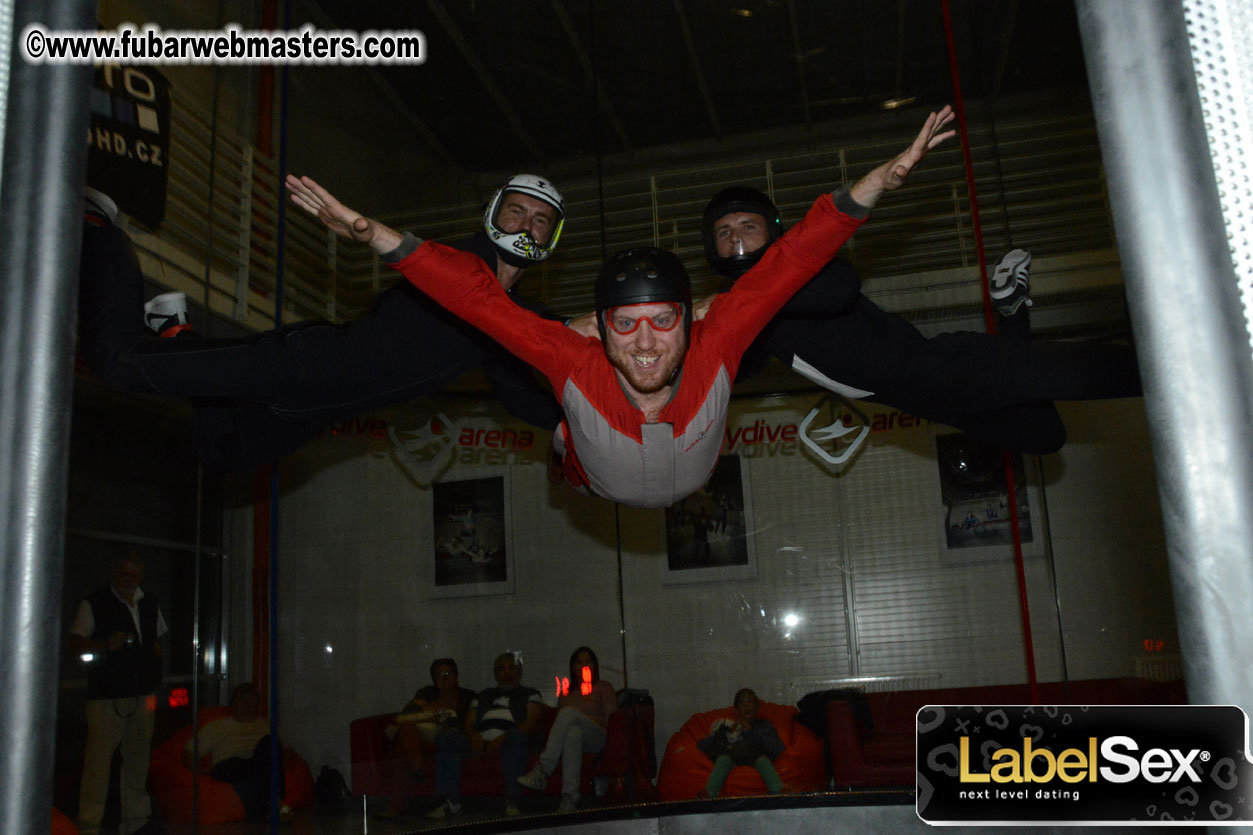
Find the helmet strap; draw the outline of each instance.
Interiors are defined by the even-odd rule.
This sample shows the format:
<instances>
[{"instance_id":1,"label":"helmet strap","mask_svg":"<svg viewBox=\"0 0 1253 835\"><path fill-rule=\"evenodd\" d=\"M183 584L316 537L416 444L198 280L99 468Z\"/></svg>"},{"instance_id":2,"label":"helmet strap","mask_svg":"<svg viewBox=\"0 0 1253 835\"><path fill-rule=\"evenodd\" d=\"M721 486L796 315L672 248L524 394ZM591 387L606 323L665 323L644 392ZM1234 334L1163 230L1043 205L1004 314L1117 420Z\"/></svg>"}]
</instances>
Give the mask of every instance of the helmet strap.
<instances>
[{"instance_id":1,"label":"helmet strap","mask_svg":"<svg viewBox=\"0 0 1253 835\"><path fill-rule=\"evenodd\" d=\"M499 258L505 263L513 267L523 269L531 265L532 262L508 248L503 247L493 241L494 246Z\"/></svg>"}]
</instances>

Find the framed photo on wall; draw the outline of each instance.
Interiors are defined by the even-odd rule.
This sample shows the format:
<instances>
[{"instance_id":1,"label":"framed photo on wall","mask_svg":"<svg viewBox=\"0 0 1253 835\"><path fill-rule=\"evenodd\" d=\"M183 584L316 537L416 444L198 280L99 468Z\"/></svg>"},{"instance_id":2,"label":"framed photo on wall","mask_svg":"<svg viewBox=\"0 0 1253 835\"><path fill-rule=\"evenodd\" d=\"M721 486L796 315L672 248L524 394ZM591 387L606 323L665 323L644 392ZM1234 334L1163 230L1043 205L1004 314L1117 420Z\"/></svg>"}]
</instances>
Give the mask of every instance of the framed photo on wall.
<instances>
[{"instance_id":1,"label":"framed photo on wall","mask_svg":"<svg viewBox=\"0 0 1253 835\"><path fill-rule=\"evenodd\" d=\"M433 597L454 597L512 593L516 585L511 523L510 481L507 469L476 471L473 477L448 479L434 483L432 490L432 532L430 542L433 570Z\"/></svg>"},{"instance_id":2,"label":"framed photo on wall","mask_svg":"<svg viewBox=\"0 0 1253 835\"><path fill-rule=\"evenodd\" d=\"M1007 487L1002 450L959 433L936 435L936 455L941 498L941 556L955 560L1013 559L1013 531L1010 502L1012 497L1018 511L1020 535L1024 557L1042 553L1041 500L1037 486L1038 480L1033 461L1028 465L1020 453L1011 454L1014 488Z\"/></svg>"},{"instance_id":3,"label":"framed photo on wall","mask_svg":"<svg viewBox=\"0 0 1253 835\"><path fill-rule=\"evenodd\" d=\"M665 510L665 534L667 558L663 566L662 582L670 584L732 580L757 578L757 569L751 524L753 519L750 489L746 463L737 455L722 455L712 476L703 488Z\"/></svg>"}]
</instances>

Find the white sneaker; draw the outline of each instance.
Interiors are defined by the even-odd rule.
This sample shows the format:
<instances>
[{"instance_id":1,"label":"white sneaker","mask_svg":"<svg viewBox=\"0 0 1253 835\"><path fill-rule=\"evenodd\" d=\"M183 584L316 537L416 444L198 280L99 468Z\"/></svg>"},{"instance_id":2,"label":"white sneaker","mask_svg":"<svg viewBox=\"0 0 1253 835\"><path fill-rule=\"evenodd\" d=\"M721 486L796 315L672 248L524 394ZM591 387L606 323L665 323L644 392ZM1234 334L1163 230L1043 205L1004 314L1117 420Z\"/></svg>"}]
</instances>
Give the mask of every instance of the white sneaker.
<instances>
[{"instance_id":1,"label":"white sneaker","mask_svg":"<svg viewBox=\"0 0 1253 835\"><path fill-rule=\"evenodd\" d=\"M112 224L116 224L118 208L115 202L104 193L90 187L84 187L84 211L89 214L93 213L103 216Z\"/></svg>"},{"instance_id":2,"label":"white sneaker","mask_svg":"<svg viewBox=\"0 0 1253 835\"><path fill-rule=\"evenodd\" d=\"M561 800L557 809L557 813L562 814L571 813L577 811L577 800L573 795L563 794Z\"/></svg>"},{"instance_id":3,"label":"white sneaker","mask_svg":"<svg viewBox=\"0 0 1253 835\"><path fill-rule=\"evenodd\" d=\"M504 807L504 813L506 816L513 817L520 816L521 812L517 803L509 800Z\"/></svg>"},{"instance_id":4,"label":"white sneaker","mask_svg":"<svg viewBox=\"0 0 1253 835\"><path fill-rule=\"evenodd\" d=\"M461 811L461 805L449 799L445 799L443 803L425 814L426 819L437 820L449 818L458 815Z\"/></svg>"},{"instance_id":5,"label":"white sneaker","mask_svg":"<svg viewBox=\"0 0 1253 835\"><path fill-rule=\"evenodd\" d=\"M1005 255L996 266L990 282L990 294L1002 316L1012 316L1022 304L1029 307L1033 304L1028 296L1029 288L1028 279L1032 257L1028 251L1021 249L1014 249Z\"/></svg>"},{"instance_id":6,"label":"white sneaker","mask_svg":"<svg viewBox=\"0 0 1253 835\"><path fill-rule=\"evenodd\" d=\"M528 788L541 791L546 787L548 775L544 772L542 768L537 764L534 768L525 774L518 778L518 783Z\"/></svg>"},{"instance_id":7,"label":"white sneaker","mask_svg":"<svg viewBox=\"0 0 1253 835\"><path fill-rule=\"evenodd\" d=\"M187 302L185 294L181 292L171 292L158 295L144 305L144 321L146 326L161 336L176 334L168 332L173 328L184 330L188 322L187 315Z\"/></svg>"}]
</instances>

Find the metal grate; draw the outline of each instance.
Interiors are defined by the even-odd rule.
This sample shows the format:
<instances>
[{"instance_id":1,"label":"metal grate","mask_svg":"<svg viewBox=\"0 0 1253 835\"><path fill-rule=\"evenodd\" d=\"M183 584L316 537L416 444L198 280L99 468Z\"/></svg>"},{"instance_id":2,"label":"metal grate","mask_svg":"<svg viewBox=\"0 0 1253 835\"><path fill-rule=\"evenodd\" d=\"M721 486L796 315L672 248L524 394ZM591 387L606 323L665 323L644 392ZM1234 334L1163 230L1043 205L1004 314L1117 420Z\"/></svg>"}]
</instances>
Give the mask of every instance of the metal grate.
<instances>
[{"instance_id":1,"label":"metal grate","mask_svg":"<svg viewBox=\"0 0 1253 835\"><path fill-rule=\"evenodd\" d=\"M1219 197L1243 307L1249 343L1253 348L1253 198L1249 190L1250 166L1248 155L1253 139L1253 13L1246 0L1207 0L1183 5L1194 69L1219 192Z\"/></svg>"},{"instance_id":2,"label":"metal grate","mask_svg":"<svg viewBox=\"0 0 1253 835\"><path fill-rule=\"evenodd\" d=\"M1177 681L1183 678L1181 656L1177 655L1135 655L1132 660L1134 677L1156 681Z\"/></svg>"}]
</instances>

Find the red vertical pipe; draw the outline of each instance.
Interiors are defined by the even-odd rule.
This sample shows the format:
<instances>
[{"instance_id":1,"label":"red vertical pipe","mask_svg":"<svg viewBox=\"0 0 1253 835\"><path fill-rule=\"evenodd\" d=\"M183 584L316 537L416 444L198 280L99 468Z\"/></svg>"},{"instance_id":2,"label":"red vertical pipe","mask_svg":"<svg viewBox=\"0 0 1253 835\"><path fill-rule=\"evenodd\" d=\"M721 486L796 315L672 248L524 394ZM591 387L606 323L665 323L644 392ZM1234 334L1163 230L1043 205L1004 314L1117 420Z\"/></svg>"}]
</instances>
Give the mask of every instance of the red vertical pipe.
<instances>
[{"instance_id":1,"label":"red vertical pipe","mask_svg":"<svg viewBox=\"0 0 1253 835\"><path fill-rule=\"evenodd\" d=\"M270 511L269 468L258 468L253 474L253 559L252 582L252 681L258 689L262 704L266 704L269 684L269 622L270 528Z\"/></svg>"},{"instance_id":2,"label":"red vertical pipe","mask_svg":"<svg viewBox=\"0 0 1253 835\"><path fill-rule=\"evenodd\" d=\"M970 207L980 273L986 332L990 334L997 333L996 320L991 301L985 252L967 127L967 123L954 38L949 0L942 0L942 9L953 91L958 130L964 159Z\"/></svg>"},{"instance_id":3,"label":"red vertical pipe","mask_svg":"<svg viewBox=\"0 0 1253 835\"><path fill-rule=\"evenodd\" d=\"M951 10L949 0L942 0L942 13L954 94L954 103L963 155L978 262L986 330L990 334L997 333L996 318L991 300L985 249L982 232L968 131L952 24ZM1024 654L1032 703L1039 703L1039 693L1032 637L1018 507L1011 454L1003 450L1003 467L1009 501L1010 517L1024 644Z\"/></svg>"}]
</instances>

